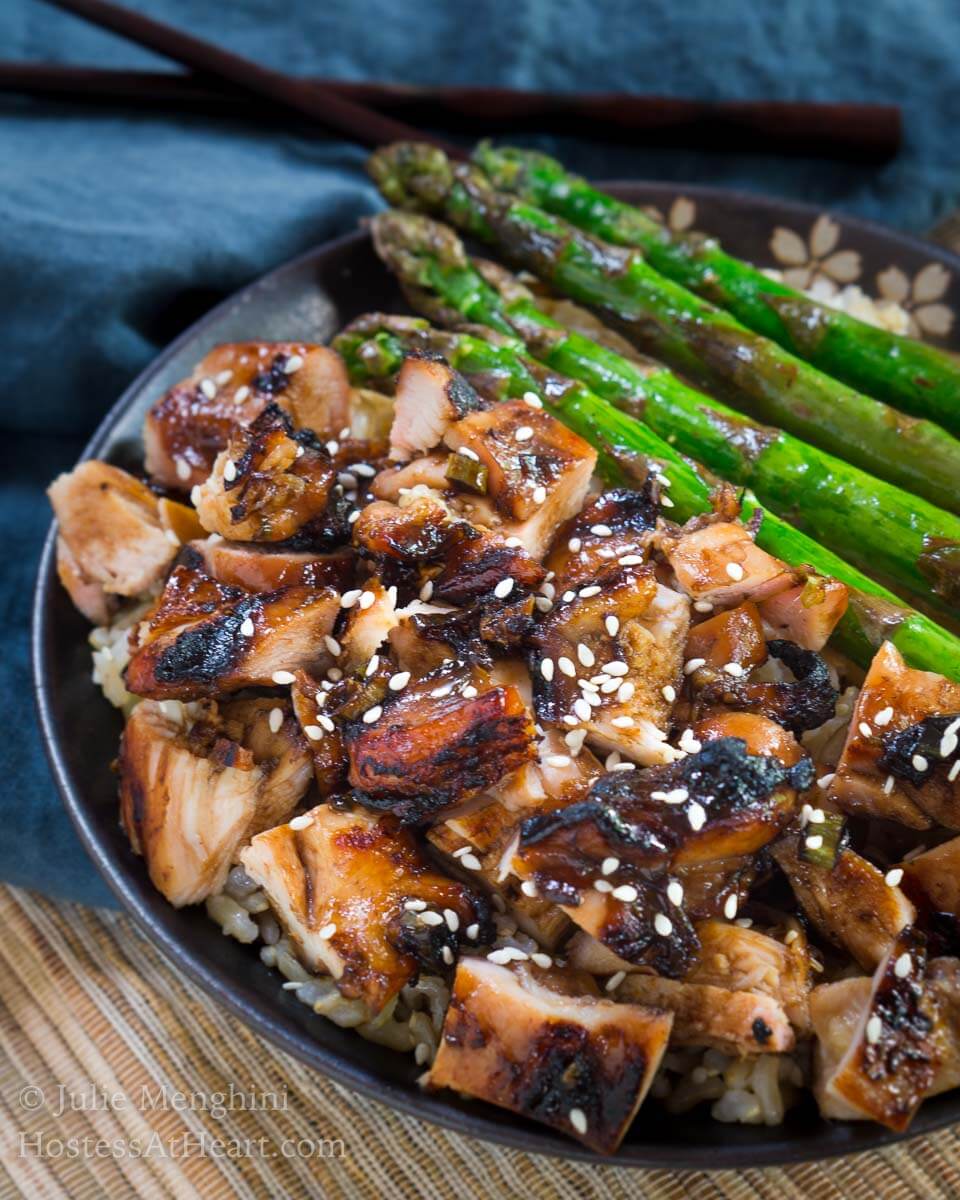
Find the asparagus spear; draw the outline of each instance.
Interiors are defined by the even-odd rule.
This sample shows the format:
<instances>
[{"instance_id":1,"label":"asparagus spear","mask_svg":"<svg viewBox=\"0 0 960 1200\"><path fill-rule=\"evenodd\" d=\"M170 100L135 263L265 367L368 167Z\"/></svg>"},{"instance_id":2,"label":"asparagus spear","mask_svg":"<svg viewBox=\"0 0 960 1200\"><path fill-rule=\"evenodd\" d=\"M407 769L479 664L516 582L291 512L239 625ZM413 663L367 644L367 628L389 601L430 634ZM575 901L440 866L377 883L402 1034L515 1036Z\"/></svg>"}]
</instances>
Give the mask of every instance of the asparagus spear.
<instances>
[{"instance_id":1,"label":"asparagus spear","mask_svg":"<svg viewBox=\"0 0 960 1200\"><path fill-rule=\"evenodd\" d=\"M754 423L693 389L658 364L634 362L564 326L536 307L532 294L504 269L486 263L483 275L471 264L457 235L448 227L423 216L393 211L376 216L372 232L379 255L397 273L413 305L439 324L462 324L463 318L521 338L533 356L641 420L682 453L703 463L726 480L753 488L760 500L858 567L907 590L924 594L939 608L954 614L960 606L960 519L776 429Z\"/></svg>"},{"instance_id":2,"label":"asparagus spear","mask_svg":"<svg viewBox=\"0 0 960 1200\"><path fill-rule=\"evenodd\" d=\"M333 342L344 359L355 385L390 383L409 352L438 352L488 397L506 399L532 392L562 421L600 450L600 469L610 482L630 482L650 468L669 475L671 515L682 521L711 509L711 488L702 475L673 448L644 425L621 412L582 386L525 357L520 341L490 332L484 340L470 334L440 331L415 318L370 314L351 323ZM960 640L792 526L761 506L748 490L742 495L742 516L758 520L757 544L787 563L842 580L851 588L849 608L834 634L833 643L865 668L884 639L893 642L911 665L960 680Z\"/></svg>"},{"instance_id":3,"label":"asparagus spear","mask_svg":"<svg viewBox=\"0 0 960 1200\"><path fill-rule=\"evenodd\" d=\"M558 161L536 152L481 143L473 157L498 188L513 193L611 243L638 248L656 271L732 313L741 323L854 388L916 416L934 420L960 436L960 360L939 349L872 326L810 298L723 251L715 240L693 233L671 233L648 214L592 187L586 180L566 172Z\"/></svg>"},{"instance_id":4,"label":"asparagus spear","mask_svg":"<svg viewBox=\"0 0 960 1200\"><path fill-rule=\"evenodd\" d=\"M785 429L951 511L960 511L960 443L938 426L906 416L837 382L740 325L733 317L659 275L636 252L602 243L556 217L494 189L478 169L467 164L454 165L436 147L415 143L399 143L376 151L368 166L386 199L403 207L430 211L495 245L511 261L532 270L559 291L601 310L626 329L636 342L687 375L734 395L755 417Z\"/></svg>"}]
</instances>

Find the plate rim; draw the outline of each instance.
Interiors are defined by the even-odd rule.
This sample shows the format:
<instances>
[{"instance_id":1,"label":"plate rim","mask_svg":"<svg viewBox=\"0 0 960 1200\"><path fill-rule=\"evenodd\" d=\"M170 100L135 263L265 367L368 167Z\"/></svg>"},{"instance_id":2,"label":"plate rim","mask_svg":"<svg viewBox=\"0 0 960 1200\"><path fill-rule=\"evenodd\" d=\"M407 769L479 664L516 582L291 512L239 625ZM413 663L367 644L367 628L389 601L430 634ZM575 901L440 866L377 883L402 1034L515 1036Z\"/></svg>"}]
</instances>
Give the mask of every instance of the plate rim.
<instances>
[{"instance_id":1,"label":"plate rim","mask_svg":"<svg viewBox=\"0 0 960 1200\"><path fill-rule=\"evenodd\" d=\"M81 781L75 779L64 761L46 679L49 631L46 618L53 589L59 585L55 568L56 520L51 520L40 555L31 614L30 650L35 705L46 757L61 799L82 845L122 908L154 946L212 998L270 1042L322 1074L392 1108L484 1142L534 1154L617 1167L695 1171L782 1165L851 1156L923 1136L960 1120L960 1111L925 1115L922 1108L909 1132L897 1135L881 1127L867 1128L862 1144L817 1146L816 1140L724 1146L626 1145L614 1156L602 1156L577 1143L527 1125L515 1127L490 1121L484 1105L468 1112L443 1101L444 1093L414 1092L408 1086L378 1076L309 1038L309 1034L291 1025L280 1010L271 1017L246 1000L231 993L221 971L163 927L125 881L123 869L99 842L96 820L85 804ZM678 182L616 179L599 183L598 187L626 197L639 192L740 205L810 221L825 213L838 219L842 225L883 240L891 239L920 255L926 253L950 265L960 277L960 254L915 235L901 232L873 220L812 204L747 190ZM159 351L106 411L76 461L94 457L110 439L114 426L176 354L250 293L275 286L287 272L293 273L315 259L369 239L369 232L362 228L314 245L261 275L217 303Z\"/></svg>"}]
</instances>

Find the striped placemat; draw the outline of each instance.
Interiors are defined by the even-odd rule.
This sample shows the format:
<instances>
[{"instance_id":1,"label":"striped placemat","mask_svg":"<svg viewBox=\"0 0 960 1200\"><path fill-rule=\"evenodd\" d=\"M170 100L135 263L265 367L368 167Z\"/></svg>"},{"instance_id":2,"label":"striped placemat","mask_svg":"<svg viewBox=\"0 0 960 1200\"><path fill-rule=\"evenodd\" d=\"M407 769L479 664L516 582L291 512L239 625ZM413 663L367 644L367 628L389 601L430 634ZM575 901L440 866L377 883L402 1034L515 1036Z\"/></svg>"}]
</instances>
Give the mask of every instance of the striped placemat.
<instances>
[{"instance_id":1,"label":"striped placemat","mask_svg":"<svg viewBox=\"0 0 960 1200\"><path fill-rule=\"evenodd\" d=\"M838 1161L779 1169L680 1174L570 1163L493 1147L412 1119L347 1091L261 1040L182 978L121 914L55 903L18 889L0 887L0 1105L0 1196L84 1200L297 1197L391 1200L395 1198L540 1198L629 1197L633 1200L758 1200L906 1200L960 1196L960 1133L952 1130L890 1150ZM215 1105L226 1094L223 1112Z\"/></svg>"}]
</instances>

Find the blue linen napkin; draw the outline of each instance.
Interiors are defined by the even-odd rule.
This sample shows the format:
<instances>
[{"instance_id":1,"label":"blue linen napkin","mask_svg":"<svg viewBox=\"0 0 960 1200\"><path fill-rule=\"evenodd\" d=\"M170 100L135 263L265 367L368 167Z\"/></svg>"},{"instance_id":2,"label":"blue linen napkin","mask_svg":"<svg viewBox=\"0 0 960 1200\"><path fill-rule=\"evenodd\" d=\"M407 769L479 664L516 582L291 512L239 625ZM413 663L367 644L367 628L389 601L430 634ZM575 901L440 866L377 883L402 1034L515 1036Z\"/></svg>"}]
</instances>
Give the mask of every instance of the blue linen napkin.
<instances>
[{"instance_id":1,"label":"blue linen napkin","mask_svg":"<svg viewBox=\"0 0 960 1200\"><path fill-rule=\"evenodd\" d=\"M362 173L363 151L307 133L296 121L265 123L0 96L0 362L5 363L0 446L0 532L4 549L0 682L6 712L0 747L0 879L90 903L113 903L73 835L46 767L30 701L27 631L37 556L50 517L43 491L49 479L74 461L88 435L122 389L178 332L221 298L283 260L348 229L379 203ZM960 201L960 97L951 60L960 38L960 7L916 0L906 21L897 0L856 7L820 0L766 7L749 0L649 0L642 6L623 0L475 0L467 7L436 0L364 0L338 5L262 0L127 0L132 6L283 70L327 76L571 89L627 89L706 97L895 101L905 105L908 143L897 161L879 170L828 163L607 147L558 138L537 142L592 177L644 177L719 184L781 194L864 214L917 232ZM165 68L170 64L33 0L6 0L0 7L0 40L6 57L110 66Z\"/></svg>"}]
</instances>

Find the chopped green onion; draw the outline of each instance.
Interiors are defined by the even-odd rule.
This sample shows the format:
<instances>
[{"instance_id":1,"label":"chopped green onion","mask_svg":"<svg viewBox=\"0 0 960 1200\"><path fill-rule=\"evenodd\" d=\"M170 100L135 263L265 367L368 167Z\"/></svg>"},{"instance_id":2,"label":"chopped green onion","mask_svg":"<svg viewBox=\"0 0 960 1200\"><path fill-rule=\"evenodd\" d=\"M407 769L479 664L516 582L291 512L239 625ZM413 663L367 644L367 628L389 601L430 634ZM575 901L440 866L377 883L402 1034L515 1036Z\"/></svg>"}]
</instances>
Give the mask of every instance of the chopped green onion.
<instances>
[{"instance_id":1,"label":"chopped green onion","mask_svg":"<svg viewBox=\"0 0 960 1200\"><path fill-rule=\"evenodd\" d=\"M448 456L445 472L445 479L464 485L478 494L486 494L488 481L488 467L462 454L454 453Z\"/></svg>"},{"instance_id":2,"label":"chopped green onion","mask_svg":"<svg viewBox=\"0 0 960 1200\"><path fill-rule=\"evenodd\" d=\"M843 815L827 812L822 821L808 824L800 835L799 858L809 864L831 870L835 866L842 843L845 826L845 821Z\"/></svg>"}]
</instances>

